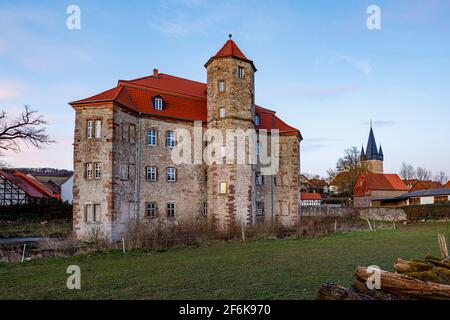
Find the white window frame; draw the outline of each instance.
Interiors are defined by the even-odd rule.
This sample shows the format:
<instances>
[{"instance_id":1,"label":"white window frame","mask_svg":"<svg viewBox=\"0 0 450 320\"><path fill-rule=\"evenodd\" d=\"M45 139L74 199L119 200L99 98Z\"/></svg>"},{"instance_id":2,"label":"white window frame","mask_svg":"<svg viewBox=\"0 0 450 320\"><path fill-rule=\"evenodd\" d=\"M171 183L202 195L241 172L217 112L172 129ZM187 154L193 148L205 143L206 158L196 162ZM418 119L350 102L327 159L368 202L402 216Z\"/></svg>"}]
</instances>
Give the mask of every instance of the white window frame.
<instances>
[{"instance_id":1,"label":"white window frame","mask_svg":"<svg viewBox=\"0 0 450 320\"><path fill-rule=\"evenodd\" d=\"M175 148L176 144L176 141L175 132L170 130L168 131L166 131L166 146L170 148Z\"/></svg>"},{"instance_id":2,"label":"white window frame","mask_svg":"<svg viewBox=\"0 0 450 320\"><path fill-rule=\"evenodd\" d=\"M86 172L85 173L86 179L92 179L93 177L93 166L92 162L86 162L85 164L85 168Z\"/></svg>"},{"instance_id":3,"label":"white window frame","mask_svg":"<svg viewBox=\"0 0 450 320\"><path fill-rule=\"evenodd\" d=\"M170 182L176 182L177 180L177 175L176 168L174 167L168 167L166 171L167 173L167 181Z\"/></svg>"},{"instance_id":4,"label":"white window frame","mask_svg":"<svg viewBox=\"0 0 450 320\"><path fill-rule=\"evenodd\" d=\"M147 168L146 166L146 180L151 181L156 181L157 179L157 167L152 166L148 166Z\"/></svg>"},{"instance_id":5,"label":"white window frame","mask_svg":"<svg viewBox=\"0 0 450 320\"><path fill-rule=\"evenodd\" d=\"M87 138L90 139L94 138L94 120L87 120Z\"/></svg>"},{"instance_id":6,"label":"white window frame","mask_svg":"<svg viewBox=\"0 0 450 320\"><path fill-rule=\"evenodd\" d=\"M262 201L256 201L256 211L258 216L263 216L264 214L264 202Z\"/></svg>"},{"instance_id":7,"label":"white window frame","mask_svg":"<svg viewBox=\"0 0 450 320\"><path fill-rule=\"evenodd\" d=\"M255 177L255 182L257 186L262 186L263 184L263 174L262 176L261 172L256 172Z\"/></svg>"},{"instance_id":8,"label":"white window frame","mask_svg":"<svg viewBox=\"0 0 450 320\"><path fill-rule=\"evenodd\" d=\"M95 137L96 139L100 139L101 137L102 125L102 121L100 120L95 120Z\"/></svg>"},{"instance_id":9,"label":"white window frame","mask_svg":"<svg viewBox=\"0 0 450 320\"><path fill-rule=\"evenodd\" d=\"M154 98L154 106L153 106L155 110L157 110L162 111L163 109L163 99L161 97L158 97Z\"/></svg>"},{"instance_id":10,"label":"white window frame","mask_svg":"<svg viewBox=\"0 0 450 320\"><path fill-rule=\"evenodd\" d=\"M87 223L91 221L91 219L93 211L93 204L89 202L84 204L84 221Z\"/></svg>"},{"instance_id":11,"label":"white window frame","mask_svg":"<svg viewBox=\"0 0 450 320\"><path fill-rule=\"evenodd\" d=\"M166 210L167 218L171 219L175 218L176 210L176 206L175 202L167 202Z\"/></svg>"},{"instance_id":12,"label":"white window frame","mask_svg":"<svg viewBox=\"0 0 450 320\"><path fill-rule=\"evenodd\" d=\"M219 183L219 194L222 194L223 195L228 193L228 186L227 182L222 181L220 182Z\"/></svg>"},{"instance_id":13,"label":"white window frame","mask_svg":"<svg viewBox=\"0 0 450 320\"><path fill-rule=\"evenodd\" d=\"M145 213L147 217L151 217L153 218L157 216L157 203L155 202L147 202L145 205Z\"/></svg>"},{"instance_id":14,"label":"white window frame","mask_svg":"<svg viewBox=\"0 0 450 320\"><path fill-rule=\"evenodd\" d=\"M226 115L226 111L225 107L220 107L219 112L219 114L220 118L224 118Z\"/></svg>"},{"instance_id":15,"label":"white window frame","mask_svg":"<svg viewBox=\"0 0 450 320\"><path fill-rule=\"evenodd\" d=\"M153 129L149 129L148 132L147 139L148 137L148 145L151 146L157 146L157 130Z\"/></svg>"},{"instance_id":16,"label":"white window frame","mask_svg":"<svg viewBox=\"0 0 450 320\"><path fill-rule=\"evenodd\" d=\"M101 177L101 163L97 162L95 162L94 165L94 179L100 179Z\"/></svg>"},{"instance_id":17,"label":"white window frame","mask_svg":"<svg viewBox=\"0 0 450 320\"><path fill-rule=\"evenodd\" d=\"M219 90L219 92L225 92L226 89L225 82L224 80L220 80L218 84Z\"/></svg>"},{"instance_id":18,"label":"white window frame","mask_svg":"<svg viewBox=\"0 0 450 320\"><path fill-rule=\"evenodd\" d=\"M242 79L243 77L244 79L245 73L245 68L240 66L238 66L238 77Z\"/></svg>"}]
</instances>

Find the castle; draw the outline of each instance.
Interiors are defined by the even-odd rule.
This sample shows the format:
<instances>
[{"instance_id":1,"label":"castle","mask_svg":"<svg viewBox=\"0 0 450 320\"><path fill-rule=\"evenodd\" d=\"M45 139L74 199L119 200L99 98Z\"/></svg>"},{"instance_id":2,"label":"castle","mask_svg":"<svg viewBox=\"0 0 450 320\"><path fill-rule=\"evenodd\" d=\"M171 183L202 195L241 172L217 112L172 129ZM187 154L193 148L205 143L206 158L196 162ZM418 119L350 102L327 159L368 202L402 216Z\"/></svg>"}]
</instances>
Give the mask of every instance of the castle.
<instances>
[{"instance_id":1,"label":"castle","mask_svg":"<svg viewBox=\"0 0 450 320\"><path fill-rule=\"evenodd\" d=\"M373 130L372 125L371 126L367 146L366 150L364 152L364 147L362 147L361 152L361 160L366 164L369 171L373 173L380 174L384 174L384 168L383 164L384 160L384 156L381 144L378 150Z\"/></svg>"},{"instance_id":2,"label":"castle","mask_svg":"<svg viewBox=\"0 0 450 320\"><path fill-rule=\"evenodd\" d=\"M287 226L295 225L298 219L300 155L301 132L279 119L274 111L255 105L255 92L254 77L256 70L254 63L246 57L231 38L205 65L207 76L206 84L160 73L155 69L152 75L132 80L120 80L116 87L91 97L69 103L75 109L73 228L77 238L83 238L96 227L109 239L113 241L120 239L129 223L141 219L156 219L165 223L174 223L185 220L207 219L208 223L223 231L237 225L253 226L259 223L280 223ZM276 154L278 170L271 174L264 173L264 167L261 162L229 163L214 162L174 163L173 152L180 142L178 132L187 132L194 136L214 130L225 135L228 131L237 129L247 132L254 131L272 141L278 136L279 145ZM250 158L250 150L257 149L258 157L261 152L260 141L248 139L245 146L245 154ZM206 147L214 141L206 139L199 144Z\"/></svg>"}]
</instances>

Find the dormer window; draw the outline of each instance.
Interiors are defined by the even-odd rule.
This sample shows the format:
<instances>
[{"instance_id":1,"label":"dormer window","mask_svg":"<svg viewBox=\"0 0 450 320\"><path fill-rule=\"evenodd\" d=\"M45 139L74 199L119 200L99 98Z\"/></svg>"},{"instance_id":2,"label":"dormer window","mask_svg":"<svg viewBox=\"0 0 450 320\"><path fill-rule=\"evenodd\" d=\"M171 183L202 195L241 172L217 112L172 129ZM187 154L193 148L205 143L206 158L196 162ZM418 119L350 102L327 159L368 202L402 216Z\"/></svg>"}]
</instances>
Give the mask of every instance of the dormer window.
<instances>
[{"instance_id":1,"label":"dormer window","mask_svg":"<svg viewBox=\"0 0 450 320\"><path fill-rule=\"evenodd\" d=\"M153 108L156 110L163 110L164 106L164 101L162 97L160 96L156 96L155 98L154 96L153 103Z\"/></svg>"},{"instance_id":2,"label":"dormer window","mask_svg":"<svg viewBox=\"0 0 450 320\"><path fill-rule=\"evenodd\" d=\"M255 114L254 119L255 125L258 126L260 125L260 118L259 114Z\"/></svg>"}]
</instances>

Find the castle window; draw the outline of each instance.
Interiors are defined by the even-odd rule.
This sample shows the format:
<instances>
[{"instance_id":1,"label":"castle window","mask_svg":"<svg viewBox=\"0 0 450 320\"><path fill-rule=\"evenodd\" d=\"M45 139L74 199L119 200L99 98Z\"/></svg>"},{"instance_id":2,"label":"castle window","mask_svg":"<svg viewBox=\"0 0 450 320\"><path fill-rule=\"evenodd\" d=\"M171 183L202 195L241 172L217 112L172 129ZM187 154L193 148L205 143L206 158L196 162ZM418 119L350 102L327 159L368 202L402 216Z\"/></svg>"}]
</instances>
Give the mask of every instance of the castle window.
<instances>
[{"instance_id":1,"label":"castle window","mask_svg":"<svg viewBox=\"0 0 450 320\"><path fill-rule=\"evenodd\" d=\"M170 218L174 218L175 216L175 203L173 202L168 202L167 205L167 217Z\"/></svg>"},{"instance_id":2,"label":"castle window","mask_svg":"<svg viewBox=\"0 0 450 320\"><path fill-rule=\"evenodd\" d=\"M227 194L228 191L227 184L226 182L220 182L219 185L219 193L222 194Z\"/></svg>"},{"instance_id":3,"label":"castle window","mask_svg":"<svg viewBox=\"0 0 450 320\"><path fill-rule=\"evenodd\" d=\"M89 162L88 161L85 165L86 170L85 177L88 179L92 179L93 177L93 164Z\"/></svg>"},{"instance_id":4,"label":"castle window","mask_svg":"<svg viewBox=\"0 0 450 320\"><path fill-rule=\"evenodd\" d=\"M94 162L94 178L96 179L100 179L101 177L101 163L96 162L95 164Z\"/></svg>"},{"instance_id":5,"label":"castle window","mask_svg":"<svg viewBox=\"0 0 450 320\"><path fill-rule=\"evenodd\" d=\"M157 211L157 206L156 202L150 202L146 203L146 209L145 207L146 216L149 217L156 217Z\"/></svg>"},{"instance_id":6,"label":"castle window","mask_svg":"<svg viewBox=\"0 0 450 320\"><path fill-rule=\"evenodd\" d=\"M264 202L262 201L256 201L256 212L257 210L256 214L259 216L265 215L264 214Z\"/></svg>"},{"instance_id":7,"label":"castle window","mask_svg":"<svg viewBox=\"0 0 450 320\"><path fill-rule=\"evenodd\" d=\"M226 113L225 110L224 106L223 108L222 106L219 110L220 116L222 118L224 118Z\"/></svg>"},{"instance_id":8,"label":"castle window","mask_svg":"<svg viewBox=\"0 0 450 320\"><path fill-rule=\"evenodd\" d=\"M97 139L101 138L101 129L102 121L100 120L96 120L95 123L95 138Z\"/></svg>"},{"instance_id":9,"label":"castle window","mask_svg":"<svg viewBox=\"0 0 450 320\"><path fill-rule=\"evenodd\" d=\"M256 185L260 186L263 185L263 176L260 172L256 172L256 176L255 174L256 180Z\"/></svg>"},{"instance_id":10,"label":"castle window","mask_svg":"<svg viewBox=\"0 0 450 320\"><path fill-rule=\"evenodd\" d=\"M146 179L150 181L156 181L157 179L157 168L155 167L146 167Z\"/></svg>"},{"instance_id":11,"label":"castle window","mask_svg":"<svg viewBox=\"0 0 450 320\"><path fill-rule=\"evenodd\" d=\"M96 222L100 221L101 208L100 204L94 204L93 209L93 213L92 222Z\"/></svg>"},{"instance_id":12,"label":"castle window","mask_svg":"<svg viewBox=\"0 0 450 320\"><path fill-rule=\"evenodd\" d=\"M204 177L206 183L208 180L208 171L206 168L204 171Z\"/></svg>"},{"instance_id":13,"label":"castle window","mask_svg":"<svg viewBox=\"0 0 450 320\"><path fill-rule=\"evenodd\" d=\"M148 131L148 145L151 146L156 146L157 144L157 130L151 129L149 130Z\"/></svg>"},{"instance_id":14,"label":"castle window","mask_svg":"<svg viewBox=\"0 0 450 320\"><path fill-rule=\"evenodd\" d=\"M260 155L261 151L261 143L258 141L256 145L256 151L257 155Z\"/></svg>"},{"instance_id":15,"label":"castle window","mask_svg":"<svg viewBox=\"0 0 450 320\"><path fill-rule=\"evenodd\" d=\"M245 73L245 69L242 67L238 67L238 77L240 78L244 78Z\"/></svg>"},{"instance_id":16,"label":"castle window","mask_svg":"<svg viewBox=\"0 0 450 320\"><path fill-rule=\"evenodd\" d=\"M161 96L156 96L153 100L153 108L156 110L163 110L164 106L164 101Z\"/></svg>"},{"instance_id":17,"label":"castle window","mask_svg":"<svg viewBox=\"0 0 450 320\"><path fill-rule=\"evenodd\" d=\"M208 206L207 202L204 202L203 205L203 211L202 213L204 217L205 215L205 218L208 214Z\"/></svg>"},{"instance_id":18,"label":"castle window","mask_svg":"<svg viewBox=\"0 0 450 320\"><path fill-rule=\"evenodd\" d=\"M174 148L176 144L175 133L172 131L167 131L166 134L166 146L170 148Z\"/></svg>"},{"instance_id":19,"label":"castle window","mask_svg":"<svg viewBox=\"0 0 450 320\"><path fill-rule=\"evenodd\" d=\"M225 82L226 81L222 80L220 81L219 82L219 91L221 92L225 92Z\"/></svg>"},{"instance_id":20,"label":"castle window","mask_svg":"<svg viewBox=\"0 0 450 320\"><path fill-rule=\"evenodd\" d=\"M87 120L87 137L88 139L92 139L94 136L94 129L93 124L94 126L94 121L92 120Z\"/></svg>"},{"instance_id":21,"label":"castle window","mask_svg":"<svg viewBox=\"0 0 450 320\"><path fill-rule=\"evenodd\" d=\"M259 114L255 114L254 121L256 126L259 126L260 124L260 118Z\"/></svg>"},{"instance_id":22,"label":"castle window","mask_svg":"<svg viewBox=\"0 0 450 320\"><path fill-rule=\"evenodd\" d=\"M167 181L171 182L175 182L176 180L176 169L172 167L168 167L170 168L167 168Z\"/></svg>"},{"instance_id":23,"label":"castle window","mask_svg":"<svg viewBox=\"0 0 450 320\"><path fill-rule=\"evenodd\" d=\"M128 164L121 164L120 167L120 179L123 180L128 180L129 178L129 168Z\"/></svg>"},{"instance_id":24,"label":"castle window","mask_svg":"<svg viewBox=\"0 0 450 320\"><path fill-rule=\"evenodd\" d=\"M129 127L129 141L131 142L135 142L136 136L136 126L132 124L130 124Z\"/></svg>"}]
</instances>

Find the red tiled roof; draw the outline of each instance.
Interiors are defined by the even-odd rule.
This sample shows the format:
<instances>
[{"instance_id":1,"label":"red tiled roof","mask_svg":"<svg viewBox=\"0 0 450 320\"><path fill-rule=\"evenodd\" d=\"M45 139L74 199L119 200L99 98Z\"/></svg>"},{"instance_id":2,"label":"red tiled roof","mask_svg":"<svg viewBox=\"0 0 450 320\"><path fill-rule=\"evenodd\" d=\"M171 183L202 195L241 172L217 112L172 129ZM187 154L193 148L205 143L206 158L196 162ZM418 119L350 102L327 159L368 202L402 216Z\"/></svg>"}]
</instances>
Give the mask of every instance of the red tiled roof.
<instances>
[{"instance_id":1,"label":"red tiled roof","mask_svg":"<svg viewBox=\"0 0 450 320\"><path fill-rule=\"evenodd\" d=\"M127 81L125 80L120 80L115 88L111 89L85 99L71 102L70 105L75 106L103 102L116 102L130 109L130 110L160 117L172 118L191 121L207 121L207 99L206 95L207 85L203 83L159 73L158 77L150 76ZM260 129L278 129L280 134L289 135L301 135L298 129L290 126L276 116L276 112L259 106L255 106L255 112L259 114L260 118L260 125L255 128ZM153 109L151 101L154 96L161 96L164 100L165 106L164 110L157 110Z\"/></svg>"},{"instance_id":2,"label":"red tiled roof","mask_svg":"<svg viewBox=\"0 0 450 320\"><path fill-rule=\"evenodd\" d=\"M242 52L233 40L229 39L225 44L214 56L210 58L210 59L205 65L205 67L213 60L218 58L233 57L243 61L245 61L251 64L254 70L256 71L256 69L252 60L248 59Z\"/></svg>"},{"instance_id":3,"label":"red tiled roof","mask_svg":"<svg viewBox=\"0 0 450 320\"><path fill-rule=\"evenodd\" d=\"M361 196L370 195L372 191L378 190L385 191L409 191L408 187L404 183L397 174L384 174L366 173L360 175L354 188L353 193L354 196Z\"/></svg>"},{"instance_id":4,"label":"red tiled roof","mask_svg":"<svg viewBox=\"0 0 450 320\"><path fill-rule=\"evenodd\" d=\"M316 193L301 193L300 198L300 200L321 200L322 198L320 194Z\"/></svg>"},{"instance_id":5,"label":"red tiled roof","mask_svg":"<svg viewBox=\"0 0 450 320\"><path fill-rule=\"evenodd\" d=\"M417 181L413 186L410 191L412 192L414 191L425 190L429 190L440 189L444 188L444 184L443 186L441 183L434 181Z\"/></svg>"},{"instance_id":6,"label":"red tiled roof","mask_svg":"<svg viewBox=\"0 0 450 320\"><path fill-rule=\"evenodd\" d=\"M449 189L450 189L450 181L448 181L446 185L445 184L444 188Z\"/></svg>"},{"instance_id":7,"label":"red tiled roof","mask_svg":"<svg viewBox=\"0 0 450 320\"><path fill-rule=\"evenodd\" d=\"M19 178L29 185L36 189L43 194L48 197L56 198L60 198L60 194L55 194L51 189L46 186L32 175L26 175L18 171L17 171L13 173L13 175Z\"/></svg>"},{"instance_id":8,"label":"red tiled roof","mask_svg":"<svg viewBox=\"0 0 450 320\"><path fill-rule=\"evenodd\" d=\"M26 180L22 179L22 176L17 176L8 172L2 170L1 172L0 170L0 176L7 180L13 184L27 194L29 197L34 198L40 198L44 197L44 195L42 191L32 185L28 183L27 182Z\"/></svg>"}]
</instances>

